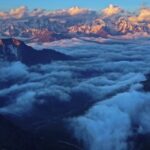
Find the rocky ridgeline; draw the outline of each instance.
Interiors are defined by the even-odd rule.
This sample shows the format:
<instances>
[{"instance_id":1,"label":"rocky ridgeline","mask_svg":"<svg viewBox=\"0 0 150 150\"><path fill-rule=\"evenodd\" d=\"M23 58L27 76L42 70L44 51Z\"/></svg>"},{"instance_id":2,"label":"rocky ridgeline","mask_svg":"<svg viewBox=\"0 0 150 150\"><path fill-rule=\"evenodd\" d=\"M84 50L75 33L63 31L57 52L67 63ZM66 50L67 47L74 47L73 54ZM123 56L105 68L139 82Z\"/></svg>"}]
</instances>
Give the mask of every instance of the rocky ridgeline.
<instances>
[{"instance_id":1,"label":"rocky ridgeline","mask_svg":"<svg viewBox=\"0 0 150 150\"><path fill-rule=\"evenodd\" d=\"M28 65L45 64L52 62L50 61L61 60L69 60L73 59L72 57L62 53L58 52L54 50L50 49L37 50L29 46L28 46L23 42L19 40L12 38L10 39L1 39L0 42L0 58L5 61L11 61L9 62L16 61L20 61L25 64Z\"/></svg>"}]
</instances>

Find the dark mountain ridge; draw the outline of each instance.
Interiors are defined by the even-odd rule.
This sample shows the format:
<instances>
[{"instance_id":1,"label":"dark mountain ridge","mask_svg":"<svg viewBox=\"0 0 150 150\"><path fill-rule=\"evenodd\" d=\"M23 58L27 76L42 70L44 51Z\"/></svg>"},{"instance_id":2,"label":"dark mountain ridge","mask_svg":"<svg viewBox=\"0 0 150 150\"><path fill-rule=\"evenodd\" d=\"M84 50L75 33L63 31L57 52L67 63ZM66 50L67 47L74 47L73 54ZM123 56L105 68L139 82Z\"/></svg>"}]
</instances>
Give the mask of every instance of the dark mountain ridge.
<instances>
[{"instance_id":1,"label":"dark mountain ridge","mask_svg":"<svg viewBox=\"0 0 150 150\"><path fill-rule=\"evenodd\" d=\"M23 41L17 39L11 38L7 39L0 39L0 58L7 61L20 61L25 64L28 65L42 64L46 64L51 62L55 60L69 60L73 59L72 57L62 53L58 52L54 50L50 49L37 50L31 47L26 45Z\"/></svg>"}]
</instances>

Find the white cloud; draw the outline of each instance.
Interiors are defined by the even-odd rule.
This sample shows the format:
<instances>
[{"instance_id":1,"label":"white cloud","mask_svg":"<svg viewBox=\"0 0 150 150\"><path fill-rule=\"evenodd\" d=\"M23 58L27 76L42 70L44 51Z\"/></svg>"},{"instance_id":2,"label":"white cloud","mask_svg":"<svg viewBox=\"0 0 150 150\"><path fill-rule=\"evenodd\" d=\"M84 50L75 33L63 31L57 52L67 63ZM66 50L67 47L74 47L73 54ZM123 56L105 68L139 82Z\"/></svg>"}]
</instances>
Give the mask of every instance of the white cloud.
<instances>
[{"instance_id":1,"label":"white cloud","mask_svg":"<svg viewBox=\"0 0 150 150\"><path fill-rule=\"evenodd\" d=\"M21 63L20 62L16 62L14 63L9 64L4 64L0 65L1 69L0 71L1 77L1 81L3 80L7 81L5 80L16 80L27 76L28 72L27 67Z\"/></svg>"},{"instance_id":2,"label":"white cloud","mask_svg":"<svg viewBox=\"0 0 150 150\"><path fill-rule=\"evenodd\" d=\"M148 117L148 113L150 116L150 112L145 113L145 109L144 109L143 105L147 105L150 106L150 104L148 100L150 95L146 94L140 93L133 91L134 92L123 93L105 101L99 103L94 106L83 116L76 118L71 119L71 125L74 130L75 135L79 140L84 142L86 149L91 150L126 150L128 149L128 145L127 141L128 137L132 136L133 132L132 129L135 128L131 125L135 124L138 124L140 130L141 127L144 130L149 131L149 129L150 123ZM143 116L139 115L143 112L144 112Z\"/></svg>"}]
</instances>

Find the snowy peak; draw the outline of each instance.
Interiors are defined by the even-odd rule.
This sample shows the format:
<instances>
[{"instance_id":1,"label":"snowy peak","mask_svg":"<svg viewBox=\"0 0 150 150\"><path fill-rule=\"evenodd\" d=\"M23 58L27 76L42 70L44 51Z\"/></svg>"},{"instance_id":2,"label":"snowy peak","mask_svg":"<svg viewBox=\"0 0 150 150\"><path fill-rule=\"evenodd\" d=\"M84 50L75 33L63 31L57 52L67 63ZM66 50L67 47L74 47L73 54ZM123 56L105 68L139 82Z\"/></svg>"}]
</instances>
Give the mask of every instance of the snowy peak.
<instances>
[{"instance_id":1,"label":"snowy peak","mask_svg":"<svg viewBox=\"0 0 150 150\"><path fill-rule=\"evenodd\" d=\"M119 14L124 12L124 10L118 6L117 6L110 4L107 8L103 9L102 12L105 17L108 17Z\"/></svg>"},{"instance_id":2,"label":"snowy peak","mask_svg":"<svg viewBox=\"0 0 150 150\"><path fill-rule=\"evenodd\" d=\"M147 7L141 8L139 12L140 13L134 16L129 17L130 21L134 22L138 22L136 23L141 22L149 22L150 24L150 8Z\"/></svg>"},{"instance_id":3,"label":"snowy peak","mask_svg":"<svg viewBox=\"0 0 150 150\"><path fill-rule=\"evenodd\" d=\"M72 15L85 14L89 12L89 10L87 9L81 8L77 6L73 7L69 9L68 8L68 12L71 16Z\"/></svg>"},{"instance_id":4,"label":"snowy peak","mask_svg":"<svg viewBox=\"0 0 150 150\"><path fill-rule=\"evenodd\" d=\"M17 7L19 8L12 9L8 12L0 12L0 18L5 19L13 18L18 19L22 18L23 17L28 16L28 8L24 6L20 6L22 7Z\"/></svg>"}]
</instances>

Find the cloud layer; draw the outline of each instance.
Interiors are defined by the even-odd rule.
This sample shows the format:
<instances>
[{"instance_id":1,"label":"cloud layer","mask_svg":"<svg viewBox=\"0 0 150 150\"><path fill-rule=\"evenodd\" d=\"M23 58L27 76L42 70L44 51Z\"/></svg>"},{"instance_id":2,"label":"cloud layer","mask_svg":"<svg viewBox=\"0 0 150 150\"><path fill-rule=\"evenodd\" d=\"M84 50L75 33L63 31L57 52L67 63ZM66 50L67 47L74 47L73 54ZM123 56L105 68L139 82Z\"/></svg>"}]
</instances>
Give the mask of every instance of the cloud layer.
<instances>
[{"instance_id":1,"label":"cloud layer","mask_svg":"<svg viewBox=\"0 0 150 150\"><path fill-rule=\"evenodd\" d=\"M0 62L0 72L1 76L0 81L0 113L9 116L15 116L15 118L22 126L26 125L33 129L40 128L52 122L66 121L67 128L71 128L71 133L78 141L82 141L85 148L89 150L127 150L129 146L128 140L133 137L139 134L148 134L150 131L149 125L150 127L149 117L150 113L149 109L150 105L149 99L150 95L142 91L142 86L140 82L145 80L144 74L149 72L150 55L149 50L150 47L149 40L132 40L119 42L99 39L100 44L93 39L90 41L85 41L82 39L73 39L69 40L64 40L42 45L39 46L45 47L54 48L61 52L74 56L77 60L65 61L59 61L44 65L37 65L30 67L25 66L19 62L7 63L9 62ZM130 140L133 146L135 145L134 140Z\"/></svg>"}]
</instances>

